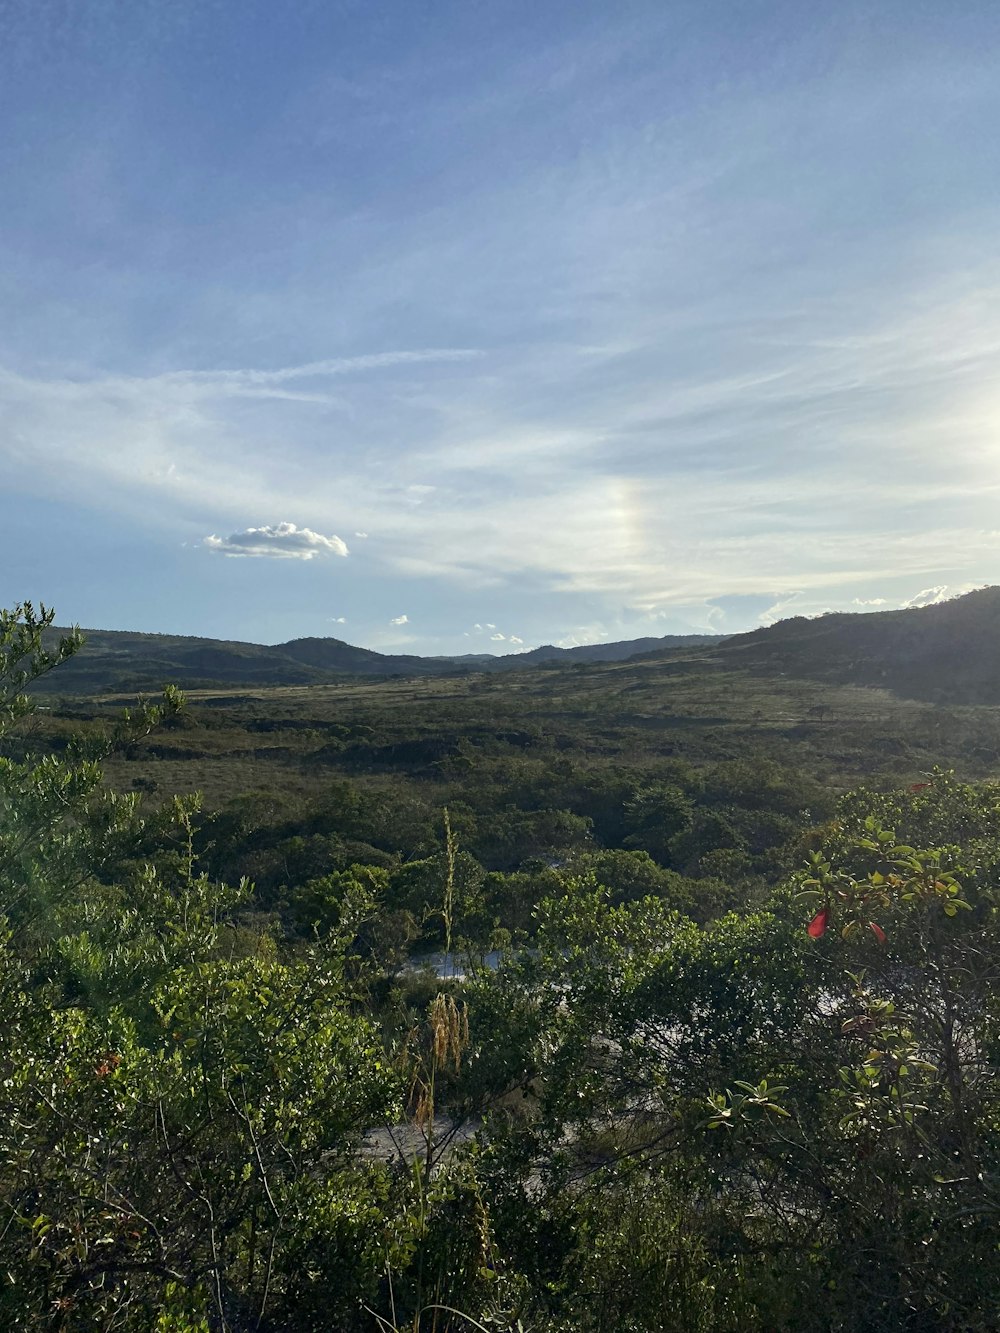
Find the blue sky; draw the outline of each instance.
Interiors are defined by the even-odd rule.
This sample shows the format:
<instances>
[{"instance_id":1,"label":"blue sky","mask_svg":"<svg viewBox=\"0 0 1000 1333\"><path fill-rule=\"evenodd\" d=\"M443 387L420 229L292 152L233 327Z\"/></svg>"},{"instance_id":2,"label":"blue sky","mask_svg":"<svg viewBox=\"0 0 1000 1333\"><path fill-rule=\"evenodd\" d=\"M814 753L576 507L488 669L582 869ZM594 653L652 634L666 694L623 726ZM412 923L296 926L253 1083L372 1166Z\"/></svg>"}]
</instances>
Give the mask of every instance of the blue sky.
<instances>
[{"instance_id":1,"label":"blue sky","mask_svg":"<svg viewBox=\"0 0 1000 1333\"><path fill-rule=\"evenodd\" d=\"M6 499L0 542L5 605L27 596L55 604L61 622L272 641L326 633L385 651L464 652L754 626L790 614L897 606L1000 580L1000 77L1000 11L992 0L633 2L469 0L0 0L0 486Z\"/></svg>"}]
</instances>

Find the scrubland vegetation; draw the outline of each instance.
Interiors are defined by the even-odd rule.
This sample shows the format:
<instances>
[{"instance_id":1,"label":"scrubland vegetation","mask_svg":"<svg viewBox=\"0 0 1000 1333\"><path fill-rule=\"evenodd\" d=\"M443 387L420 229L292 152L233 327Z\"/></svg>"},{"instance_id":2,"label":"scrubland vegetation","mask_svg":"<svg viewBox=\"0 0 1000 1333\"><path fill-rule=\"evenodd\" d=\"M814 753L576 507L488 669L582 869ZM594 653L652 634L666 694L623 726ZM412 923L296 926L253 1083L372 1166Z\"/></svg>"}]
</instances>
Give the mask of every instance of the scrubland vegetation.
<instances>
[{"instance_id":1,"label":"scrubland vegetation","mask_svg":"<svg viewBox=\"0 0 1000 1333\"><path fill-rule=\"evenodd\" d=\"M999 718L993 707L904 700L883 690L739 670L732 663L639 661L485 676L164 695L155 705L58 695L58 667L80 644L43 649L46 615L22 606L0 620L3 750L0 760L0 1063L0 1326L14 1330L509 1330L596 1333L666 1330L990 1330L1000 1326L1000 935ZM24 690L51 671L45 709L32 709ZM447 976L423 962L445 952L454 963Z\"/></svg>"}]
</instances>

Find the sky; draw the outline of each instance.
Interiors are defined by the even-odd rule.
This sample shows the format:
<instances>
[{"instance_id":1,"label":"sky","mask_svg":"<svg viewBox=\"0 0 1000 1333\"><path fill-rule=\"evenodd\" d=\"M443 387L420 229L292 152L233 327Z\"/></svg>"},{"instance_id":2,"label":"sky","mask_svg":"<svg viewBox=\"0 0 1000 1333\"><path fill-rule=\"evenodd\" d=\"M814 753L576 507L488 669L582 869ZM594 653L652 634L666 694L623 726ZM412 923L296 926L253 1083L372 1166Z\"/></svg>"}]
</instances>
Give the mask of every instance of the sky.
<instances>
[{"instance_id":1,"label":"sky","mask_svg":"<svg viewBox=\"0 0 1000 1333\"><path fill-rule=\"evenodd\" d=\"M0 0L0 605L28 598L55 606L59 623L275 642L325 634L386 652L495 652L687 632L737 632L790 615L917 605L1000 580L1000 9L993 0L765 0Z\"/></svg>"}]
</instances>

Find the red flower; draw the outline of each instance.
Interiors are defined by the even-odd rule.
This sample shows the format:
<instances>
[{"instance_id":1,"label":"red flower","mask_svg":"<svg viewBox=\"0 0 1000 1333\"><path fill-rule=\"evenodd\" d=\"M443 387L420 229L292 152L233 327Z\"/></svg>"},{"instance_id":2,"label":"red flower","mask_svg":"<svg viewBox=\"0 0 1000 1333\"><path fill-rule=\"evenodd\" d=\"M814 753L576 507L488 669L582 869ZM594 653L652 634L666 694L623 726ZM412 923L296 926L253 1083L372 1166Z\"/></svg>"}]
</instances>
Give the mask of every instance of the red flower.
<instances>
[{"instance_id":1,"label":"red flower","mask_svg":"<svg viewBox=\"0 0 1000 1333\"><path fill-rule=\"evenodd\" d=\"M884 932L879 925L874 922L868 922L869 926L880 945L884 945L886 942L886 937Z\"/></svg>"},{"instance_id":2,"label":"red flower","mask_svg":"<svg viewBox=\"0 0 1000 1333\"><path fill-rule=\"evenodd\" d=\"M829 919L829 908L823 907L814 917L810 922L807 928L808 935L813 938L819 938L823 936L827 928Z\"/></svg>"}]
</instances>

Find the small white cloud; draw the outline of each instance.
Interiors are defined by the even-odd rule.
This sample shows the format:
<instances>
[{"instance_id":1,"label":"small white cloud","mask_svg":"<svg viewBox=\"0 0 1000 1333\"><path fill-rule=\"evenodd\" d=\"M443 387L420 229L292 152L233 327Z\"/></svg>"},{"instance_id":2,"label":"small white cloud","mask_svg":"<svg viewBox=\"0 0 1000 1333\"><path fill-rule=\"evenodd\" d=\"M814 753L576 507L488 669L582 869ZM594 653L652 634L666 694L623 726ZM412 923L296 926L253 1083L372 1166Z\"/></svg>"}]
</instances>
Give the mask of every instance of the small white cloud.
<instances>
[{"instance_id":1,"label":"small white cloud","mask_svg":"<svg viewBox=\"0 0 1000 1333\"><path fill-rule=\"evenodd\" d=\"M343 615L338 617L331 617L330 619L331 623L342 624L346 624L346 619Z\"/></svg>"},{"instance_id":2,"label":"small white cloud","mask_svg":"<svg viewBox=\"0 0 1000 1333\"><path fill-rule=\"evenodd\" d=\"M498 632L491 635L491 641L505 641L505 635Z\"/></svg>"},{"instance_id":3,"label":"small white cloud","mask_svg":"<svg viewBox=\"0 0 1000 1333\"><path fill-rule=\"evenodd\" d=\"M472 627L477 631L482 631L483 627L481 624L477 623Z\"/></svg>"},{"instance_id":4,"label":"small white cloud","mask_svg":"<svg viewBox=\"0 0 1000 1333\"><path fill-rule=\"evenodd\" d=\"M404 614L389 620L390 625L403 625L409 623L408 615Z\"/></svg>"},{"instance_id":5,"label":"small white cloud","mask_svg":"<svg viewBox=\"0 0 1000 1333\"><path fill-rule=\"evenodd\" d=\"M510 643L520 645L524 643L523 639L517 636L512 635L508 638Z\"/></svg>"},{"instance_id":6,"label":"small white cloud","mask_svg":"<svg viewBox=\"0 0 1000 1333\"><path fill-rule=\"evenodd\" d=\"M489 623L484 624L486 629L495 630L497 628L495 624Z\"/></svg>"},{"instance_id":7,"label":"small white cloud","mask_svg":"<svg viewBox=\"0 0 1000 1333\"><path fill-rule=\"evenodd\" d=\"M369 534L363 531L355 531L353 535L357 538L362 539L367 539Z\"/></svg>"},{"instance_id":8,"label":"small white cloud","mask_svg":"<svg viewBox=\"0 0 1000 1333\"><path fill-rule=\"evenodd\" d=\"M938 604L946 600L948 596L948 585L940 585L922 590L909 599L901 603L902 609L907 609Z\"/></svg>"},{"instance_id":9,"label":"small white cloud","mask_svg":"<svg viewBox=\"0 0 1000 1333\"><path fill-rule=\"evenodd\" d=\"M307 560L323 554L348 555L348 546L338 535L325 536L306 528L299 528L294 523L283 522L276 525L253 526L221 538L214 534L204 538L201 544L209 550L231 557L255 557L288 558Z\"/></svg>"},{"instance_id":10,"label":"small white cloud","mask_svg":"<svg viewBox=\"0 0 1000 1333\"><path fill-rule=\"evenodd\" d=\"M882 597L877 597L869 599L854 598L852 604L858 606L881 606L887 604L887 599Z\"/></svg>"}]
</instances>

